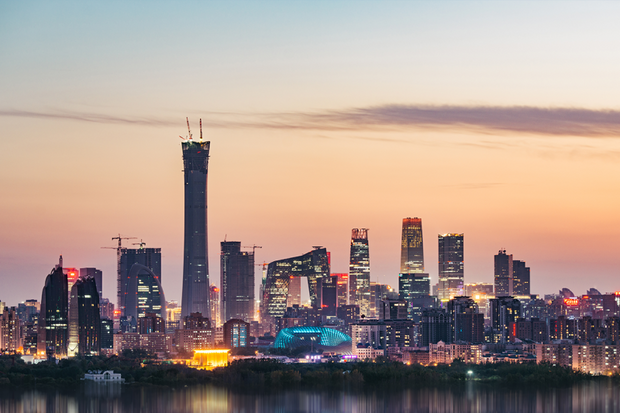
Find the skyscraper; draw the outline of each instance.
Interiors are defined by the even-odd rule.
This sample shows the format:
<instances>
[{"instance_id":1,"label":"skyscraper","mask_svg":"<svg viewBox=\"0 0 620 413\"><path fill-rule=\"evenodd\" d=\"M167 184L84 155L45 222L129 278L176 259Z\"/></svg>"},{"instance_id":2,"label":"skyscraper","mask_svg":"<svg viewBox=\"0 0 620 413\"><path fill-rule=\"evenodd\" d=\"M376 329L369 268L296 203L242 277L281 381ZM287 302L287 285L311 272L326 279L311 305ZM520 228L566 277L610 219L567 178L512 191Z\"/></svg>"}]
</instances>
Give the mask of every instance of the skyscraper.
<instances>
[{"instance_id":1,"label":"skyscraper","mask_svg":"<svg viewBox=\"0 0 620 413\"><path fill-rule=\"evenodd\" d=\"M518 296L526 296L530 295L530 268L526 266L525 261L513 260L513 295Z\"/></svg>"},{"instance_id":2,"label":"skyscraper","mask_svg":"<svg viewBox=\"0 0 620 413\"><path fill-rule=\"evenodd\" d=\"M207 177L210 142L202 142L202 131L200 142L189 140L182 142L184 170L184 186L185 190L184 245L183 283L182 296L182 317L188 316L192 313L199 312L205 317L210 318L210 308L209 299L210 291L208 261L207 219Z\"/></svg>"},{"instance_id":3,"label":"skyscraper","mask_svg":"<svg viewBox=\"0 0 620 413\"><path fill-rule=\"evenodd\" d=\"M254 271L254 254L251 252L241 251L241 243L233 241L226 241L221 243L220 270L221 268L221 304L222 324L231 319L241 319L247 322L254 321L254 300L255 296Z\"/></svg>"},{"instance_id":4,"label":"skyscraper","mask_svg":"<svg viewBox=\"0 0 620 413\"><path fill-rule=\"evenodd\" d=\"M407 318L419 321L424 308L433 306L434 301L430 296L430 278L429 274L424 272L424 261L423 244L422 225L421 218L403 218L401 245L401 255L399 281L399 289L400 299L407 301Z\"/></svg>"},{"instance_id":5,"label":"skyscraper","mask_svg":"<svg viewBox=\"0 0 620 413\"><path fill-rule=\"evenodd\" d=\"M314 309L318 309L321 303L320 289L318 287L318 279L330 276L330 268L327 250L321 247L317 247L312 251L300 256L276 261L269 263L266 279L265 287L261 305L261 323L272 325L275 324L275 318L285 315L290 281L297 277L307 277L309 293L312 305Z\"/></svg>"},{"instance_id":6,"label":"skyscraper","mask_svg":"<svg viewBox=\"0 0 620 413\"><path fill-rule=\"evenodd\" d=\"M98 355L100 351L101 322L100 318L99 297L95 278L90 276L80 276L71 289L71 297L69 307L68 356L74 356L78 354L83 355Z\"/></svg>"},{"instance_id":7,"label":"skyscraper","mask_svg":"<svg viewBox=\"0 0 620 413\"><path fill-rule=\"evenodd\" d=\"M126 307L126 299L134 299L128 295L129 283L136 281L130 277L132 268L135 264L144 267L154 275L161 284L161 248L144 248L142 247L137 249L121 248L120 273L121 278L120 289L120 301L118 304L121 317L134 314L127 314Z\"/></svg>"},{"instance_id":8,"label":"skyscraper","mask_svg":"<svg viewBox=\"0 0 620 413\"><path fill-rule=\"evenodd\" d=\"M506 249L502 250L499 250L498 254L494 256L494 268L495 290L495 297L510 296L513 294L513 255L506 255Z\"/></svg>"},{"instance_id":9,"label":"skyscraper","mask_svg":"<svg viewBox=\"0 0 620 413\"><path fill-rule=\"evenodd\" d=\"M448 234L439 235L438 246L439 244L439 283L438 296L439 300L446 302L457 296L462 296L464 292L464 238L463 234L450 233Z\"/></svg>"},{"instance_id":10,"label":"skyscraper","mask_svg":"<svg viewBox=\"0 0 620 413\"><path fill-rule=\"evenodd\" d=\"M62 263L54 268L50 274L46 277L45 285L42 291L41 308L38 323L37 353L41 356L50 357L65 357L67 353L68 313L68 288L67 275L63 273Z\"/></svg>"},{"instance_id":11,"label":"skyscraper","mask_svg":"<svg viewBox=\"0 0 620 413\"><path fill-rule=\"evenodd\" d=\"M138 318L144 317L146 313L155 313L162 318L166 319L165 295L158 276L146 266L136 263L132 266L126 281L126 293L124 315L127 321L137 326Z\"/></svg>"},{"instance_id":12,"label":"skyscraper","mask_svg":"<svg viewBox=\"0 0 620 413\"><path fill-rule=\"evenodd\" d=\"M349 303L359 305L361 314L369 317L370 307L370 275L369 254L368 229L364 228L354 228L352 232L350 254L349 277Z\"/></svg>"},{"instance_id":13,"label":"skyscraper","mask_svg":"<svg viewBox=\"0 0 620 413\"><path fill-rule=\"evenodd\" d=\"M403 219L402 232L400 273L404 274L417 273L424 273L424 267L423 241L422 230L422 226L421 219L416 217L417 218L407 218Z\"/></svg>"},{"instance_id":14,"label":"skyscraper","mask_svg":"<svg viewBox=\"0 0 620 413\"><path fill-rule=\"evenodd\" d=\"M102 271L96 268L81 268L79 273L81 278L94 277L97 290L99 297L99 301L101 305L103 299L102 292Z\"/></svg>"}]
</instances>

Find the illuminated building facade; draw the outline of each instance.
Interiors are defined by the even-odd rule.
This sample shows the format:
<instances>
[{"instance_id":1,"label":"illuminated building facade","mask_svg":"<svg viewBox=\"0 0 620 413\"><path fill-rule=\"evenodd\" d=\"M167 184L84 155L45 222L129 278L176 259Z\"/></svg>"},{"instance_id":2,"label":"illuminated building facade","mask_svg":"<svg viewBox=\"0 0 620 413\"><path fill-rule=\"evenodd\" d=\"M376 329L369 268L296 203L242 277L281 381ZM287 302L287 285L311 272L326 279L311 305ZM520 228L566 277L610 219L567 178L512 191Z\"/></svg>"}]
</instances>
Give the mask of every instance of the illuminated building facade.
<instances>
[{"instance_id":1,"label":"illuminated building facade","mask_svg":"<svg viewBox=\"0 0 620 413\"><path fill-rule=\"evenodd\" d=\"M404 274L417 273L424 273L424 258L423 247L422 224L421 219L416 217L417 218L407 218L403 219L401 249L400 273Z\"/></svg>"},{"instance_id":2,"label":"illuminated building facade","mask_svg":"<svg viewBox=\"0 0 620 413\"><path fill-rule=\"evenodd\" d=\"M495 291L495 297L506 296L513 296L513 256L506 254L506 250L500 250L494 258L494 269Z\"/></svg>"},{"instance_id":3,"label":"illuminated building facade","mask_svg":"<svg viewBox=\"0 0 620 413\"><path fill-rule=\"evenodd\" d=\"M101 347L100 339L101 331L101 324L99 302L99 296L95 279L92 277L89 276L85 277L81 277L76 281L71 290L71 298L69 306L68 356L83 355L98 355Z\"/></svg>"},{"instance_id":4,"label":"illuminated building facade","mask_svg":"<svg viewBox=\"0 0 620 413\"><path fill-rule=\"evenodd\" d=\"M338 285L337 289L338 295L338 306L344 305L348 304L348 273L333 273L332 275L338 277Z\"/></svg>"},{"instance_id":5,"label":"illuminated building facade","mask_svg":"<svg viewBox=\"0 0 620 413\"><path fill-rule=\"evenodd\" d=\"M464 294L464 234L447 233L439 236L439 279L438 298L443 302L447 302L453 298Z\"/></svg>"},{"instance_id":6,"label":"illuminated building facade","mask_svg":"<svg viewBox=\"0 0 620 413\"><path fill-rule=\"evenodd\" d=\"M360 313L365 316L369 316L370 308L370 273L369 254L368 229L364 228L354 228L352 232L350 252L349 277L349 303L358 305L360 308Z\"/></svg>"},{"instance_id":7,"label":"illuminated building facade","mask_svg":"<svg viewBox=\"0 0 620 413\"><path fill-rule=\"evenodd\" d=\"M182 317L198 311L210 319L209 287L207 220L207 178L210 142L204 142L198 142L190 140L182 142L184 173L185 203L184 208L184 254L182 300Z\"/></svg>"},{"instance_id":8,"label":"illuminated building facade","mask_svg":"<svg viewBox=\"0 0 620 413\"><path fill-rule=\"evenodd\" d=\"M130 284L134 282L131 277L131 272L135 263L145 268L149 271L161 282L161 248L139 248L137 249L121 248L120 271L120 275L121 281L119 287L119 301L117 310L120 310L120 316L132 316L126 313L126 301L128 298L131 300L130 294L128 289Z\"/></svg>"},{"instance_id":9,"label":"illuminated building facade","mask_svg":"<svg viewBox=\"0 0 620 413\"><path fill-rule=\"evenodd\" d=\"M321 302L320 291L318 287L318 279L329 276L330 272L328 255L326 249L318 247L312 251L300 256L272 262L268 265L264 294L261 309L262 322L275 326L275 318L281 317L285 314L287 306L287 300L289 292L289 284L292 279L299 277L306 277L308 281L308 285L311 302L313 308L318 309Z\"/></svg>"},{"instance_id":10,"label":"illuminated building facade","mask_svg":"<svg viewBox=\"0 0 620 413\"><path fill-rule=\"evenodd\" d=\"M250 335L250 324L242 320L238 319L232 319L224 323L223 331L224 333L224 345L231 349L237 347L246 347L249 345Z\"/></svg>"},{"instance_id":11,"label":"illuminated building facade","mask_svg":"<svg viewBox=\"0 0 620 413\"><path fill-rule=\"evenodd\" d=\"M510 296L506 296L493 299L490 300L491 314L491 326L493 330L493 342L498 343L505 343L509 341L510 337L510 324L516 322L521 316L521 306L520 301Z\"/></svg>"},{"instance_id":12,"label":"illuminated building facade","mask_svg":"<svg viewBox=\"0 0 620 413\"><path fill-rule=\"evenodd\" d=\"M254 301L255 297L254 270L254 254L251 252L241 251L241 242L226 241L221 243L221 254L220 258L221 278L221 313L224 322L233 319L242 319L248 322L254 320Z\"/></svg>"},{"instance_id":13,"label":"illuminated building facade","mask_svg":"<svg viewBox=\"0 0 620 413\"><path fill-rule=\"evenodd\" d=\"M513 260L513 294L516 296L530 296L530 268L526 266L525 261Z\"/></svg>"},{"instance_id":14,"label":"illuminated building facade","mask_svg":"<svg viewBox=\"0 0 620 413\"><path fill-rule=\"evenodd\" d=\"M15 353L22 346L20 321L16 307L5 307L0 313L0 352L7 353Z\"/></svg>"},{"instance_id":15,"label":"illuminated building facade","mask_svg":"<svg viewBox=\"0 0 620 413\"><path fill-rule=\"evenodd\" d=\"M125 284L126 291L125 302L125 316L127 320L132 320L137 327L137 319L144 316L147 313L155 313L165 320L166 316L165 295L158 276L146 266L137 263L132 265Z\"/></svg>"},{"instance_id":16,"label":"illuminated building facade","mask_svg":"<svg viewBox=\"0 0 620 413\"><path fill-rule=\"evenodd\" d=\"M221 324L220 291L220 288L212 284L210 288L210 295L211 315L212 319L211 320L214 327L219 327Z\"/></svg>"},{"instance_id":17,"label":"illuminated building facade","mask_svg":"<svg viewBox=\"0 0 620 413\"><path fill-rule=\"evenodd\" d=\"M38 324L38 339L37 352L39 356L61 358L67 356L68 322L68 289L67 276L63 272L61 265L55 267L52 271L46 278L45 285L42 292L41 307Z\"/></svg>"}]
</instances>

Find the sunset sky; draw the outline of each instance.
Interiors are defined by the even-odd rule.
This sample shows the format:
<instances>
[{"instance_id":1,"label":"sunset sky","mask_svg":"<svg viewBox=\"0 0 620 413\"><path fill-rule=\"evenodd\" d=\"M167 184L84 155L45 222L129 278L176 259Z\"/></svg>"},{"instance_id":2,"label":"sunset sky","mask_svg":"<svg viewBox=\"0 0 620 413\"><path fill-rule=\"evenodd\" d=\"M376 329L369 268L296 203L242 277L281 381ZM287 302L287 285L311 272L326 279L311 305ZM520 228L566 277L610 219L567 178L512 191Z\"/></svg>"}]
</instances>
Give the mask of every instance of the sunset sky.
<instances>
[{"instance_id":1,"label":"sunset sky","mask_svg":"<svg viewBox=\"0 0 620 413\"><path fill-rule=\"evenodd\" d=\"M195 138L202 117L205 138L211 141L209 172L209 252L211 281L219 285L219 243L225 239L258 246L256 262L267 262L302 254L321 244L332 252L332 272L347 272L351 228L369 227L371 279L397 287L401 224L404 217L422 217L427 271L437 281L437 234L449 232L465 233L465 282L493 282L493 256L501 247L530 266L532 293L555 293L564 286L581 295L592 286L603 292L620 290L619 265L620 189L620 2L488 1L249 1L141 2L24 1L0 3L0 300L12 305L29 298L40 299L44 279L62 253L66 267L97 267L104 271L104 295L116 302L116 258L111 238L122 233L162 249L162 280L167 300L180 300L182 283L183 185L180 136L188 135L184 117L189 116Z\"/></svg>"}]
</instances>

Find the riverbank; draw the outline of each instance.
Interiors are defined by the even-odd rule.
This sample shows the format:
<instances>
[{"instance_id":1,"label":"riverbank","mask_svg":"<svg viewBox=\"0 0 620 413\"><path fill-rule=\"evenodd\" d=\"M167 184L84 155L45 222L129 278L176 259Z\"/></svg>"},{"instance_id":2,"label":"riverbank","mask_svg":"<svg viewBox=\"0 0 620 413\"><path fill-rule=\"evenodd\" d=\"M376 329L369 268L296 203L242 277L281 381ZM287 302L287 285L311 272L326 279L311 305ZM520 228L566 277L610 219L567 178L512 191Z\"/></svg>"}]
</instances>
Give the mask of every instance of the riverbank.
<instances>
[{"instance_id":1,"label":"riverbank","mask_svg":"<svg viewBox=\"0 0 620 413\"><path fill-rule=\"evenodd\" d=\"M476 365L455 362L450 365L427 366L415 365L408 366L401 363L387 361L375 362L300 364L285 364L272 360L249 360L237 361L228 366L210 371L200 370L177 364L149 364L148 360L114 357L89 357L60 360L58 364L50 362L36 364L26 364L17 356L1 356L0 361L0 386L9 386L21 388L51 388L70 389L79 386L85 373L91 370L112 370L121 374L128 386L183 386L197 384L212 384L217 386L272 389L298 387L307 388L363 388L367 386L381 386L402 388L428 386L454 385L471 381L503 386L563 387L587 380L600 380L609 378L576 372L568 368L543 364L511 364L507 363ZM612 376L611 380L620 384L620 376Z\"/></svg>"}]
</instances>

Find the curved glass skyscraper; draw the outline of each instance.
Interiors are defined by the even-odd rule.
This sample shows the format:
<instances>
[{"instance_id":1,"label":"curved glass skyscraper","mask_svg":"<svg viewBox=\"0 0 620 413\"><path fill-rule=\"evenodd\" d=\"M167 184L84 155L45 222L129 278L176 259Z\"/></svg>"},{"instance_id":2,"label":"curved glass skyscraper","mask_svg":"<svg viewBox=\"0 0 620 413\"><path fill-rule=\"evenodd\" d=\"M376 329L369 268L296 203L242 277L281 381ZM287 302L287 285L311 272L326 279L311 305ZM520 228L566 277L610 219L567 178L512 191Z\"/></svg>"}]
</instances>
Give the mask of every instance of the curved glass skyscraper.
<instances>
[{"instance_id":1,"label":"curved glass skyscraper","mask_svg":"<svg viewBox=\"0 0 620 413\"><path fill-rule=\"evenodd\" d=\"M185 206L184 243L183 285L182 298L182 317L188 316L192 313L201 313L203 317L210 318L210 305L209 301L210 293L208 262L207 223L207 177L210 142L198 142L190 140L182 142L184 170Z\"/></svg>"}]
</instances>

